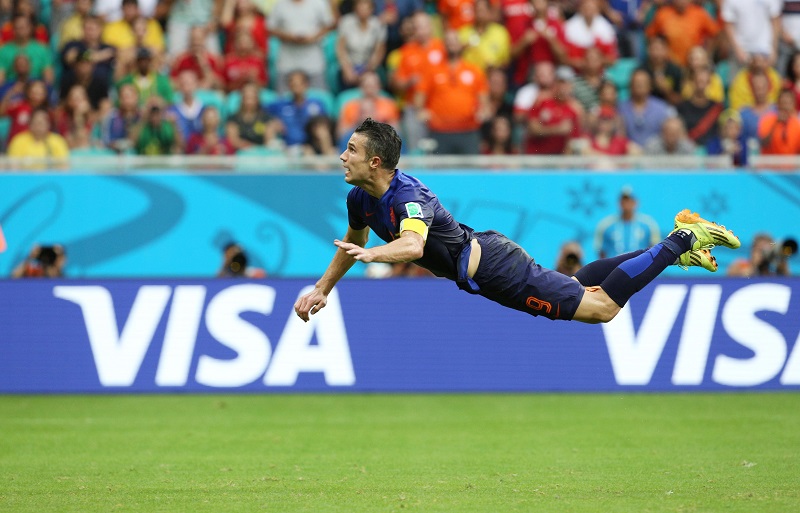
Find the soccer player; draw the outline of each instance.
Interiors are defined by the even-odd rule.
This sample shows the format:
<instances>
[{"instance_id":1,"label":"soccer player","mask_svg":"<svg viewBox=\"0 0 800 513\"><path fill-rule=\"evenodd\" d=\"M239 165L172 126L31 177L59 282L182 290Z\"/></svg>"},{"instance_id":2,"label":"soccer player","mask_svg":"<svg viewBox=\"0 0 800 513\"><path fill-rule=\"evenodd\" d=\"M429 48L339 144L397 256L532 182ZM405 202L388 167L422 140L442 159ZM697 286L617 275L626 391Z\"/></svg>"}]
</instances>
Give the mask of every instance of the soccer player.
<instances>
[{"instance_id":1,"label":"soccer player","mask_svg":"<svg viewBox=\"0 0 800 513\"><path fill-rule=\"evenodd\" d=\"M730 230L701 218L685 209L675 217L675 230L661 242L650 248L596 261L584 266L571 278L540 266L517 244L496 231L479 232L457 222L427 187L416 179L396 169L400 154L401 140L393 128L368 118L355 131L340 158L345 169L345 181L353 186L347 197L349 227L343 239L333 241L338 249L327 269L312 291L298 299L294 306L298 316L304 320L326 306L328 294L356 261L393 263L413 262L440 276L453 280L462 290L483 296L507 307L554 320L573 320L590 323L607 322L614 318L632 295L644 287L670 265L700 266L714 273L718 265L709 250L714 244L734 249L740 247L740 241ZM364 248L370 228L387 244Z\"/></svg>"}]
</instances>

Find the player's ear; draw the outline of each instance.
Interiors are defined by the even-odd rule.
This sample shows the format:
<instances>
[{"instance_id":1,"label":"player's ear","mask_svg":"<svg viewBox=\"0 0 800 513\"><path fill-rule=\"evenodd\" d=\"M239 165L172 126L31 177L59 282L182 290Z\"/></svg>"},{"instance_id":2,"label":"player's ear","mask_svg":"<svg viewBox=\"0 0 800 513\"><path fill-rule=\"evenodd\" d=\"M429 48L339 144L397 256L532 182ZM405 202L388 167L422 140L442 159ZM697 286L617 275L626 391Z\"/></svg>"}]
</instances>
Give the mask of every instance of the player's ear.
<instances>
[{"instance_id":1,"label":"player's ear","mask_svg":"<svg viewBox=\"0 0 800 513\"><path fill-rule=\"evenodd\" d=\"M382 164L382 160L379 156L375 155L377 156L372 156L369 160L369 164L371 169L375 170L380 169Z\"/></svg>"}]
</instances>

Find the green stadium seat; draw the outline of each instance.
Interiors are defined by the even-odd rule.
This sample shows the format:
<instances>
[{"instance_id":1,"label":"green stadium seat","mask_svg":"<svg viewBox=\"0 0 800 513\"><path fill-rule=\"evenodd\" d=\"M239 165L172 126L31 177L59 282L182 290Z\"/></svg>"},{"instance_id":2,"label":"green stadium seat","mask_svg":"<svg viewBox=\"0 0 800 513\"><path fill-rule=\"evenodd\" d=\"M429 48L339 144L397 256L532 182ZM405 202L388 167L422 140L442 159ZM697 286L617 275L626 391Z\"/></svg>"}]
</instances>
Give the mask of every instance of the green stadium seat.
<instances>
[{"instance_id":1,"label":"green stadium seat","mask_svg":"<svg viewBox=\"0 0 800 513\"><path fill-rule=\"evenodd\" d=\"M241 149L236 152L236 155L243 156L284 156L285 154L283 150L274 148L270 148L265 146L252 146L247 148Z\"/></svg>"},{"instance_id":2,"label":"green stadium seat","mask_svg":"<svg viewBox=\"0 0 800 513\"><path fill-rule=\"evenodd\" d=\"M70 157L104 157L115 156L118 154L113 150L108 148L92 147L88 147L84 148L76 148L70 150Z\"/></svg>"},{"instance_id":3,"label":"green stadium seat","mask_svg":"<svg viewBox=\"0 0 800 513\"><path fill-rule=\"evenodd\" d=\"M620 58L611 66L606 71L606 77L614 83L620 92L624 89L627 90L629 87L630 78L633 72L639 65L639 61L634 58Z\"/></svg>"},{"instance_id":4,"label":"green stadium seat","mask_svg":"<svg viewBox=\"0 0 800 513\"><path fill-rule=\"evenodd\" d=\"M277 63L280 50L281 41L275 36L270 36L268 39L268 47L267 66L269 85L272 90L277 90L278 73L277 72Z\"/></svg>"}]
</instances>

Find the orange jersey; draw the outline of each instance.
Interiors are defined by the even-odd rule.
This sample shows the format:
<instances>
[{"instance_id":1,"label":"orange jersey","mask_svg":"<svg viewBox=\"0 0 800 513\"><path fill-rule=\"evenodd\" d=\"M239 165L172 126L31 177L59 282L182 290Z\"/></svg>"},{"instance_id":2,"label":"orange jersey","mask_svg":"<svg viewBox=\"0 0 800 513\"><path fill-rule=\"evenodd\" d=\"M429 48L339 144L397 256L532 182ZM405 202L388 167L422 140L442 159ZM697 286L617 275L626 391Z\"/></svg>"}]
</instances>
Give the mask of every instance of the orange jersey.
<instances>
[{"instance_id":1,"label":"orange jersey","mask_svg":"<svg viewBox=\"0 0 800 513\"><path fill-rule=\"evenodd\" d=\"M470 25L474 22L474 6L475 0L438 0L438 10L442 17L445 23L445 28L457 30L465 26Z\"/></svg>"},{"instance_id":2,"label":"orange jersey","mask_svg":"<svg viewBox=\"0 0 800 513\"><path fill-rule=\"evenodd\" d=\"M758 131L759 138L763 139L772 132L772 137L767 145L762 146L761 152L764 154L775 155L795 155L800 154L800 119L796 116L790 117L787 122L782 122L778 121L776 112L772 112L764 115L759 122Z\"/></svg>"},{"instance_id":3,"label":"orange jersey","mask_svg":"<svg viewBox=\"0 0 800 513\"><path fill-rule=\"evenodd\" d=\"M461 60L454 64L445 64L428 73L420 86L419 91L426 96L426 107L431 115L428 126L431 130L441 132L458 132L474 130L480 126L476 116L480 106L479 97L488 93L488 81L483 71L477 65Z\"/></svg>"},{"instance_id":4,"label":"orange jersey","mask_svg":"<svg viewBox=\"0 0 800 513\"><path fill-rule=\"evenodd\" d=\"M439 39L433 38L427 44L423 46L416 42L410 42L405 44L399 49L400 53L399 63L395 73L395 77L400 80L416 79L416 84L409 88L404 95L404 100L409 103L413 101L418 85L423 79L424 75L432 69L442 65L446 59L446 53L443 42Z\"/></svg>"},{"instance_id":5,"label":"orange jersey","mask_svg":"<svg viewBox=\"0 0 800 513\"><path fill-rule=\"evenodd\" d=\"M396 125L399 121L399 110L395 101L391 99L383 97L378 97L372 102L368 102L362 98L355 99L345 103L340 114L342 126L349 127L354 127L369 116L376 121L393 125Z\"/></svg>"},{"instance_id":6,"label":"orange jersey","mask_svg":"<svg viewBox=\"0 0 800 513\"><path fill-rule=\"evenodd\" d=\"M682 66L686 66L688 51L695 46L702 46L707 39L716 35L720 30L719 24L710 16L706 10L699 6L691 4L681 14L671 5L659 8L651 24L646 28L646 34L649 38L660 34L665 37L669 46L671 58Z\"/></svg>"}]
</instances>

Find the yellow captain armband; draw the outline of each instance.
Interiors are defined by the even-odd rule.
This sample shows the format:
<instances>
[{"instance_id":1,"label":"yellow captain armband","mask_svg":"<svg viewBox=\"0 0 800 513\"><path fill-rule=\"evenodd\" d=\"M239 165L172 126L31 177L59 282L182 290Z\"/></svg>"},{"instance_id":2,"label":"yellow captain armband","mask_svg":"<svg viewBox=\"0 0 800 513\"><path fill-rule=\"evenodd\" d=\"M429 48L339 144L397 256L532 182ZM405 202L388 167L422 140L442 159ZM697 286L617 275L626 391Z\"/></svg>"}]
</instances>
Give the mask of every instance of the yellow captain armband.
<instances>
[{"instance_id":1,"label":"yellow captain armband","mask_svg":"<svg viewBox=\"0 0 800 513\"><path fill-rule=\"evenodd\" d=\"M402 234L403 231L412 231L422 236L423 240L427 241L428 230L428 226L421 219L413 218L406 218L401 221L400 226L400 233Z\"/></svg>"}]
</instances>

